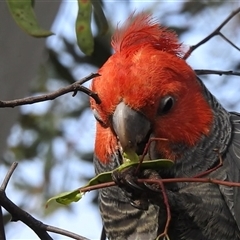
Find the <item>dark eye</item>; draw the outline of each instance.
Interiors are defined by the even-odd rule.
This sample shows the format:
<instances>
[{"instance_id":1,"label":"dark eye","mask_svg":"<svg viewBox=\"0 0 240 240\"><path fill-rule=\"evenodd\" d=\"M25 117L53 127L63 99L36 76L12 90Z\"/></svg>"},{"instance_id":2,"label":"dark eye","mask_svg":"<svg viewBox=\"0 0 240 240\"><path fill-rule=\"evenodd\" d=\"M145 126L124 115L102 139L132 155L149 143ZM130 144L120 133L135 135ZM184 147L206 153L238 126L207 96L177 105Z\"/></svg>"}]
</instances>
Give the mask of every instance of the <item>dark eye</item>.
<instances>
[{"instance_id":1,"label":"dark eye","mask_svg":"<svg viewBox=\"0 0 240 240\"><path fill-rule=\"evenodd\" d=\"M157 111L157 114L160 115L168 113L172 108L175 102L174 98L171 96L165 96L161 101Z\"/></svg>"},{"instance_id":2,"label":"dark eye","mask_svg":"<svg viewBox=\"0 0 240 240\"><path fill-rule=\"evenodd\" d=\"M100 124L105 126L105 124L99 114L96 110L97 109L93 109L92 111L95 118Z\"/></svg>"}]
</instances>

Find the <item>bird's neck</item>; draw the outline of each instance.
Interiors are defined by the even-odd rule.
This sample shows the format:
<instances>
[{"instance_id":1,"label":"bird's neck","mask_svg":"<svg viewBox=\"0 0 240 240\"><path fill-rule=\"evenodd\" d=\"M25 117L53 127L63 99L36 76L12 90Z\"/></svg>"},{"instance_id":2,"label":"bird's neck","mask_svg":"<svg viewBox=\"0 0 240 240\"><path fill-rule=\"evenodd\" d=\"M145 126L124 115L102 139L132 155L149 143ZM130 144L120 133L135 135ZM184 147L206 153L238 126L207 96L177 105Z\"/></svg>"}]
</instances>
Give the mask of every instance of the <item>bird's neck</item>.
<instances>
[{"instance_id":1,"label":"bird's neck","mask_svg":"<svg viewBox=\"0 0 240 240\"><path fill-rule=\"evenodd\" d=\"M230 115L221 105L212 94L211 94L200 80L200 84L202 85L203 91L206 98L213 111L214 116L213 121L210 132L208 136L203 136L197 144L193 147L180 146L176 151L181 151L181 158L175 160L174 173L175 177L188 177L192 177L200 173L210 169L215 166L220 162L220 156L223 156L230 141L231 137L231 128ZM187 174L191 172L191 176Z\"/></svg>"}]
</instances>

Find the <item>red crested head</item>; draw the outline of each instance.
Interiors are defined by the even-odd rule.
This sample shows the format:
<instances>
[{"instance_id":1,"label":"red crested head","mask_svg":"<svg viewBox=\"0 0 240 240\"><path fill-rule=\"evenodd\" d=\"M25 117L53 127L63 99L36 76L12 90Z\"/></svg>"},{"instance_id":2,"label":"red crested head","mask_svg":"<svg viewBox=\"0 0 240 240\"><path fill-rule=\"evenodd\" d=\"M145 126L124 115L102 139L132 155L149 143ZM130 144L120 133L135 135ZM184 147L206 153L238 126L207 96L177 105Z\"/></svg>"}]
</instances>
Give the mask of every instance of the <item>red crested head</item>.
<instances>
[{"instance_id":1,"label":"red crested head","mask_svg":"<svg viewBox=\"0 0 240 240\"><path fill-rule=\"evenodd\" d=\"M155 151L160 152L163 157L174 159L177 157L171 147L175 144L181 144L191 146L201 139L202 135L208 135L210 131L213 115L211 108L204 96L202 87L196 77L195 73L182 57L183 55L182 46L178 41L176 34L162 27L152 18L144 13L136 16L132 15L123 27L117 30L113 37L112 45L116 52L108 60L99 71L100 76L94 79L92 85L92 90L97 93L101 100L101 104L97 104L91 100L91 106L98 120L95 151L99 159L104 162L108 161L106 156L113 152L122 132L127 131L122 135L122 139L131 136L130 142L134 142L134 138L133 133L126 133L132 129L135 129L136 139L136 145L139 143L140 139L137 129L138 120L125 122L130 119L126 117L130 112L129 108L145 117L149 123L150 129L146 133L151 136L168 139L168 143L164 144L156 144ZM127 139L123 139L123 142L127 143ZM127 126L131 123L134 126Z\"/></svg>"},{"instance_id":2,"label":"red crested head","mask_svg":"<svg viewBox=\"0 0 240 240\"><path fill-rule=\"evenodd\" d=\"M139 49L141 46L150 45L157 50L163 51L177 56L182 56L183 52L182 53L181 45L178 41L177 36L173 31L168 30L157 23L157 21L152 18L151 15L146 14L136 15L138 16L131 15L127 21L122 28L117 29L117 30L113 36L112 41L112 45L113 49L117 52L121 52L122 50L133 49Z\"/></svg>"}]
</instances>

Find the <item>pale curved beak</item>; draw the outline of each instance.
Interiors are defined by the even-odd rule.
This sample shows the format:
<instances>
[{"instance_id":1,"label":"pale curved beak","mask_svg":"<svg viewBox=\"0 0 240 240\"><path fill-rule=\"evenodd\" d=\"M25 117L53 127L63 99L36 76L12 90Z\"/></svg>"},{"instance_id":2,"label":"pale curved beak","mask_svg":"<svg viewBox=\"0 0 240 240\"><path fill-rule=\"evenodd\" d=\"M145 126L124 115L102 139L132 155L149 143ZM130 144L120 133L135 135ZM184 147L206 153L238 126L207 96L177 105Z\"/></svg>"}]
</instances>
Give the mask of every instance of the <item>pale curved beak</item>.
<instances>
[{"instance_id":1,"label":"pale curved beak","mask_svg":"<svg viewBox=\"0 0 240 240\"><path fill-rule=\"evenodd\" d=\"M113 114L112 121L114 130L119 139L119 141L124 151L127 149L131 149L135 151L136 153L139 146L139 144L141 144L149 133L151 128L151 125L147 118L141 113L132 109L123 102L122 102L117 105L117 106Z\"/></svg>"}]
</instances>

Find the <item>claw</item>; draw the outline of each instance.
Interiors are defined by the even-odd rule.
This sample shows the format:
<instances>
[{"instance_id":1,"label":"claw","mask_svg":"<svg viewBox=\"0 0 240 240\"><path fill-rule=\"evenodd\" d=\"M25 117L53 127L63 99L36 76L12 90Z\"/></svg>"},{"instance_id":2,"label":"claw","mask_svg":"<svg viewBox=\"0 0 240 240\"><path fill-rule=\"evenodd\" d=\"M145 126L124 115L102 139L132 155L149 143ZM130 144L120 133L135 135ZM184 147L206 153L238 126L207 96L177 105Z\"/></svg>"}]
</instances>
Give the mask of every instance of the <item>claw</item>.
<instances>
[{"instance_id":1,"label":"claw","mask_svg":"<svg viewBox=\"0 0 240 240\"><path fill-rule=\"evenodd\" d=\"M134 175L135 169L136 168L130 168L132 167L125 169L121 171L113 171L112 176L113 181L119 186L122 187L129 187L134 190L142 191L145 190L138 185L136 179L138 178Z\"/></svg>"},{"instance_id":2,"label":"claw","mask_svg":"<svg viewBox=\"0 0 240 240\"><path fill-rule=\"evenodd\" d=\"M141 200L131 200L130 203L132 206L140 210L148 210L149 205L148 202Z\"/></svg>"},{"instance_id":3,"label":"claw","mask_svg":"<svg viewBox=\"0 0 240 240\"><path fill-rule=\"evenodd\" d=\"M112 176L113 181L123 190L125 195L129 200L130 204L134 207L138 209L145 210L147 210L149 205L148 201L146 197L143 197L144 193L144 188L143 188L137 184L137 178L134 174L135 172L135 168L130 168L120 171L113 171Z\"/></svg>"},{"instance_id":4,"label":"claw","mask_svg":"<svg viewBox=\"0 0 240 240\"><path fill-rule=\"evenodd\" d=\"M157 179L155 180L161 179L160 175L158 174L159 173L153 170L147 169L143 171L143 177L147 179ZM150 190L156 192L160 192L160 189L158 184L152 183L151 184L149 183L144 182L144 186L148 188Z\"/></svg>"},{"instance_id":5,"label":"claw","mask_svg":"<svg viewBox=\"0 0 240 240\"><path fill-rule=\"evenodd\" d=\"M141 191L145 190L141 187L134 181L136 179L131 179L133 178L129 179L126 179L126 182L131 188Z\"/></svg>"},{"instance_id":6,"label":"claw","mask_svg":"<svg viewBox=\"0 0 240 240\"><path fill-rule=\"evenodd\" d=\"M159 185L158 184L150 183L150 184L148 183L144 183L144 186L149 190L156 192L160 192Z\"/></svg>"},{"instance_id":7,"label":"claw","mask_svg":"<svg viewBox=\"0 0 240 240\"><path fill-rule=\"evenodd\" d=\"M149 183L139 184L137 182L137 178L138 176L135 175L135 167L130 167L120 171L118 170L113 171L112 176L113 181L122 189L125 195L129 200L130 204L134 207L141 210L147 210L151 201L149 201L153 196L156 197L154 192L160 192L159 185L157 184L147 184ZM142 178L149 179L159 179L161 178L157 172L153 170L147 170L147 169L142 172L141 172L139 177Z\"/></svg>"}]
</instances>

